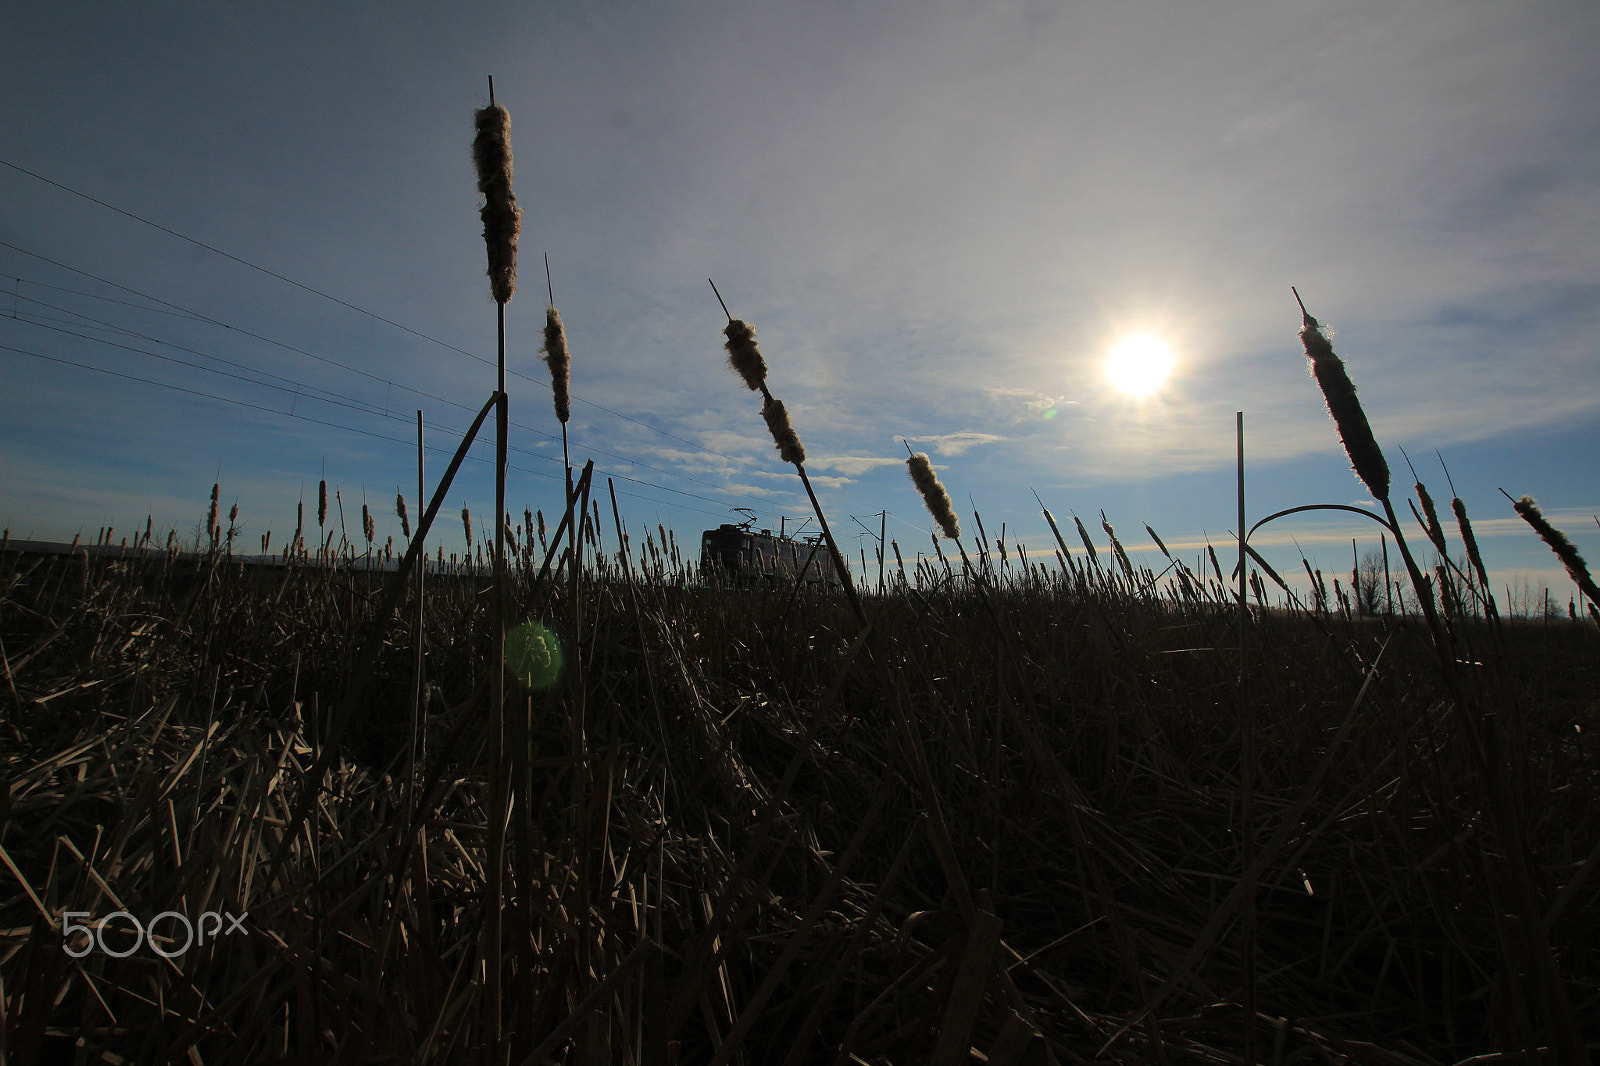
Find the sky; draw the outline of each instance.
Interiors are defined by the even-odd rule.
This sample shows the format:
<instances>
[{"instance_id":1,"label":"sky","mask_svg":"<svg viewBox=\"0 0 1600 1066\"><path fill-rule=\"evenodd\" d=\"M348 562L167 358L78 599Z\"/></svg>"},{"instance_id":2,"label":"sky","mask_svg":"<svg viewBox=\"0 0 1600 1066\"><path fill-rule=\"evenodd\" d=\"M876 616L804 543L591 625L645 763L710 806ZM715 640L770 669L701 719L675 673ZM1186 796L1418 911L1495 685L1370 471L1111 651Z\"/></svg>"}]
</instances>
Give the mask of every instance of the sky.
<instances>
[{"instance_id":1,"label":"sky","mask_svg":"<svg viewBox=\"0 0 1600 1066\"><path fill-rule=\"evenodd\" d=\"M522 280L506 312L512 430L509 509L561 510L560 433L540 352L546 300L543 254L572 349L572 461L593 460L609 527L608 478L633 534L664 525L685 545L749 507L759 527L794 529L811 508L725 355L713 278L732 314L750 323L809 456L807 469L846 555L872 557L880 521L909 561L930 552L932 522L906 473L906 444L930 454L972 541L977 511L989 536L1045 554L1054 546L1037 501L1099 533L1101 511L1139 559L1158 561L1146 524L1189 564L1209 540L1226 557L1236 524L1235 412L1243 411L1249 520L1304 503L1373 504L1346 461L1298 340L1296 289L1344 359L1391 467L1409 541L1422 540L1400 497L1413 482L1402 447L1437 501L1464 500L1497 585L1548 586L1563 605L1574 586L1500 493L1531 494L1588 558L1600 561L1600 108L1600 6L1564 3L1140 2L874 0L492 4L123 4L12 0L0 9L0 521L16 540L173 528L192 538L218 482L225 509L237 501L245 544L281 546L326 477L354 538L362 499L374 509L379 539L400 538L396 491L416 507L415 413L424 410L429 490L495 382L496 336L470 151L474 111L494 96L511 112ZM1333 573L1379 542L1376 522L1316 511L1266 525L1251 541L1289 577L1302 556ZM1108 353L1133 335L1156 336L1172 353L1171 377L1145 398L1120 393L1105 374ZM460 506L486 528L493 505L492 444L484 440L451 488L437 541L461 549Z\"/></svg>"}]
</instances>

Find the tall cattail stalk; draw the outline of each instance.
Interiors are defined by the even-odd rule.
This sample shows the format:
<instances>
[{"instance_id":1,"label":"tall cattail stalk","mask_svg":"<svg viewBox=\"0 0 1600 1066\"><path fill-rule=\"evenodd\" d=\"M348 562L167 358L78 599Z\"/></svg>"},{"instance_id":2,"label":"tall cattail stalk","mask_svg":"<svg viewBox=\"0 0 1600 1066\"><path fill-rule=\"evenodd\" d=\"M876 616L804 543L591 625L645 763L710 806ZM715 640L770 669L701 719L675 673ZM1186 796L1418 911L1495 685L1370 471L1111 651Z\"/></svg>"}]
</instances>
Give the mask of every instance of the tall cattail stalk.
<instances>
[{"instance_id":1,"label":"tall cattail stalk","mask_svg":"<svg viewBox=\"0 0 1600 1066\"><path fill-rule=\"evenodd\" d=\"M1419 568L1405 540L1390 498L1390 471L1342 362L1335 354L1318 321L1307 311L1296 290L1291 288L1304 317L1299 336L1355 473L1384 508L1389 528L1393 532L1441 660L1447 659L1446 638L1440 626L1429 582Z\"/></svg>"},{"instance_id":2,"label":"tall cattail stalk","mask_svg":"<svg viewBox=\"0 0 1600 1066\"><path fill-rule=\"evenodd\" d=\"M783 403L772 395L766 384L767 366L756 344L753 328L732 316L712 280L708 279L728 320L724 333L729 362L750 390L760 392L763 399L761 413L782 459L794 465L820 524L832 561L854 614L864 627L868 623L848 570L805 469L805 450Z\"/></svg>"},{"instance_id":3,"label":"tall cattail stalk","mask_svg":"<svg viewBox=\"0 0 1600 1066\"><path fill-rule=\"evenodd\" d=\"M1474 569L1481 589L1487 615L1493 623L1498 624L1498 612L1484 563L1469 519L1464 504L1459 497L1453 497L1452 502L1452 509L1457 519L1458 527L1466 548L1469 562Z\"/></svg>"},{"instance_id":4,"label":"tall cattail stalk","mask_svg":"<svg viewBox=\"0 0 1600 1066\"><path fill-rule=\"evenodd\" d=\"M492 740L495 759L491 815L491 879L488 918L487 982L485 1003L490 1031L497 1046L501 1038L500 973L501 903L505 871L504 836L508 781L505 740L505 664L507 579L504 556L504 525L509 417L506 384L505 306L514 296L517 275L516 256L521 217L512 189L511 122L509 112L495 103L491 77L489 106L475 112L476 133L472 148L478 187L485 200L480 212L487 255L487 272L497 310L497 424L494 565L494 667L491 673Z\"/></svg>"},{"instance_id":5,"label":"tall cattail stalk","mask_svg":"<svg viewBox=\"0 0 1600 1066\"><path fill-rule=\"evenodd\" d=\"M1525 495L1514 502L1514 509L1552 550L1561 562L1569 576L1592 604L1600 608L1600 589L1596 585L1585 562L1574 545L1546 519L1536 502L1531 496Z\"/></svg>"},{"instance_id":6,"label":"tall cattail stalk","mask_svg":"<svg viewBox=\"0 0 1600 1066\"><path fill-rule=\"evenodd\" d=\"M1393 533L1424 614L1440 664L1442 678L1459 702L1464 694L1455 681L1453 653L1435 607L1429 580L1423 575L1407 545L1389 495L1388 470L1348 378L1315 319L1310 316L1296 293L1304 321L1300 337L1356 472L1384 507L1389 531ZM1509 886L1514 895L1517 916L1531 939L1541 994L1547 999L1557 1036L1571 1062L1585 1061L1586 1057L1544 928L1521 844L1522 833L1512 816L1513 801L1506 793L1505 775L1491 754L1494 726L1469 699L1472 729L1468 749L1478 775L1483 782L1510 869ZM1572 563L1582 565L1571 545L1541 518L1531 499L1524 497L1515 507L1556 552L1585 593L1600 604L1600 594L1584 569L1573 570Z\"/></svg>"}]
</instances>

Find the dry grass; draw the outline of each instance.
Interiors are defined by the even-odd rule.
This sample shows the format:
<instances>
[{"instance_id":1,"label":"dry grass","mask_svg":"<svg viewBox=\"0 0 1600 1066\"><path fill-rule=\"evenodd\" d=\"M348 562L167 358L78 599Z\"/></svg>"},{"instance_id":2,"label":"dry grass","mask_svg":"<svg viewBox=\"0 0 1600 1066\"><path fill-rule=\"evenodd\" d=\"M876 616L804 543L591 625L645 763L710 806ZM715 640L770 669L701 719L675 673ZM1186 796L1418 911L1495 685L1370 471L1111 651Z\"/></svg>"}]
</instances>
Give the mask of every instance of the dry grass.
<instances>
[{"instance_id":1,"label":"dry grass","mask_svg":"<svg viewBox=\"0 0 1600 1066\"><path fill-rule=\"evenodd\" d=\"M688 566L650 532L636 551L592 557L575 603L566 580L536 582L528 552L513 600L571 645L582 636L588 760L575 807L570 686L530 694L508 837L501 984L510 1061L859 1062L1000 1061L1237 1061L1243 1048L1238 742L1234 726L1236 614L1225 583L1176 563L1167 583L1118 559L1109 569L1062 549L1050 569L979 540L970 581L949 563L897 575L891 594L871 599L870 635L837 600L681 585ZM407 763L411 638L398 623L378 654L367 709L279 864L270 861L326 740L381 576L329 565L251 571L219 554L136 563L99 557L43 560L6 554L0 621L8 667L3 827L0 971L11 1062L112 1051L131 1061L342 1061L458 1062L481 1056L489 750L486 701L490 656L488 578L433 576L426 607L428 767ZM1255 613L1247 646L1254 742L1255 1039L1263 1060L1432 1063L1552 1042L1526 934L1506 902L1514 860L1529 868L1553 956L1584 1033L1600 1027L1596 708L1591 694L1600 654L1591 629L1453 624L1468 662L1446 686L1415 617L1363 620L1315 610ZM248 930L172 959L63 953L60 913L249 911ZM1504 785L1485 795L1462 722L1488 718ZM599 545L598 513L586 513L582 537Z\"/></svg>"}]
</instances>

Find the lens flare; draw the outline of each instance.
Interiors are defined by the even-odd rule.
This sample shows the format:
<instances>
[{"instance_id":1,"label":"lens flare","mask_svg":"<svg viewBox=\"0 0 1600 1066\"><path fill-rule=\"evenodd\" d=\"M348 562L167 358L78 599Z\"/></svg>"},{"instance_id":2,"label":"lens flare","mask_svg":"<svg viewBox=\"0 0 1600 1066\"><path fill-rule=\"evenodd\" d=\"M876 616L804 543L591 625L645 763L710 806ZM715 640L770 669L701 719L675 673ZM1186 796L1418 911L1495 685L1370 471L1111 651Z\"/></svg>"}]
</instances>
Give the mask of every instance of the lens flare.
<instances>
[{"instance_id":1,"label":"lens flare","mask_svg":"<svg viewBox=\"0 0 1600 1066\"><path fill-rule=\"evenodd\" d=\"M556 683L561 673L563 658L558 638L545 627L535 621L520 623L506 632L506 667L525 689L535 690L548 688Z\"/></svg>"}]
</instances>

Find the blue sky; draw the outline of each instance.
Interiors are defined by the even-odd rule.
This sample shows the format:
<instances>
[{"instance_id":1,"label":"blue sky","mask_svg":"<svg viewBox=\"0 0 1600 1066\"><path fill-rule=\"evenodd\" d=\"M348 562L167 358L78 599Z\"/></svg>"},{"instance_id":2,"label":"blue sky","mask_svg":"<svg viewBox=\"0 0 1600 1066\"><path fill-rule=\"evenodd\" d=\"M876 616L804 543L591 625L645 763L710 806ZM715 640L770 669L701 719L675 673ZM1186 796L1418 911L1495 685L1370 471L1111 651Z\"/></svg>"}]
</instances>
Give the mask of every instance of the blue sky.
<instances>
[{"instance_id":1,"label":"blue sky","mask_svg":"<svg viewBox=\"0 0 1600 1066\"><path fill-rule=\"evenodd\" d=\"M0 519L16 538L65 539L106 525L195 529L217 475L253 543L266 528L280 545L323 474L358 514L363 491L387 537L396 487L415 497L413 412L425 409L431 444L449 448L493 386L494 329L468 144L490 73L513 121L523 280L507 316L513 422L511 508L559 509L559 436L540 359L545 251L573 351L573 458L612 476L631 527L667 525L685 542L751 506L764 526L809 512L793 471L779 463L754 400L724 363L713 276L734 314L751 322L811 459L809 471L849 555L880 509L907 556L928 548L931 523L905 473L902 436L931 454L967 525L975 505L992 537L1049 547L1032 489L1060 516L1106 517L1143 550L1145 523L1189 554L1234 528L1234 411L1245 411L1250 514L1308 503L1363 501L1299 348L1292 284L1332 331L1401 487L1410 484L1399 447L1447 507L1442 452L1500 584L1528 581L1565 600L1572 586L1496 489L1533 494L1590 559L1600 559L1600 361L1600 66L1600 8L1568 3L742 3L213 5L10 2L0 15L0 480ZM1375 523L1309 515L1257 535L1268 559L1299 569L1291 538L1328 571L1348 569L1351 536L1376 547ZM1126 334L1156 333L1177 359L1172 378L1146 401L1117 394L1102 373L1106 353ZM490 466L471 462L449 498L487 522L494 501ZM211 252L21 172L25 170L210 246ZM439 531L449 552L462 538L454 520Z\"/></svg>"}]
</instances>

